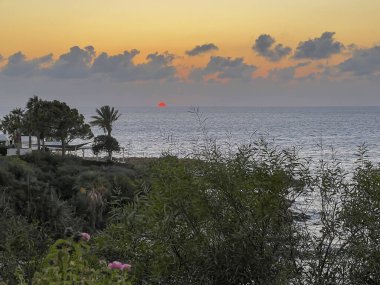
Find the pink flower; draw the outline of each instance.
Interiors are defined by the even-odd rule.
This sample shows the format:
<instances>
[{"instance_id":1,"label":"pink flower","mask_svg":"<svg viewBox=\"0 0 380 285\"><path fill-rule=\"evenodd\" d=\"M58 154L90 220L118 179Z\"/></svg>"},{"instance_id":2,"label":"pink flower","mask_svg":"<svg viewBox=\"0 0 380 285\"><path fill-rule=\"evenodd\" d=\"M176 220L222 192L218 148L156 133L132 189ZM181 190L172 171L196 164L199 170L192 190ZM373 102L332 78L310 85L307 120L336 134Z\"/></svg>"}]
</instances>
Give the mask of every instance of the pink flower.
<instances>
[{"instance_id":1,"label":"pink flower","mask_svg":"<svg viewBox=\"0 0 380 285\"><path fill-rule=\"evenodd\" d=\"M129 264L123 264L121 269L124 270L125 269L129 271L131 270L131 265Z\"/></svg>"},{"instance_id":2,"label":"pink flower","mask_svg":"<svg viewBox=\"0 0 380 285\"><path fill-rule=\"evenodd\" d=\"M108 264L108 268L111 269L129 270L131 269L131 265L129 264L124 264L118 261L113 261L113 262Z\"/></svg>"},{"instance_id":3,"label":"pink flower","mask_svg":"<svg viewBox=\"0 0 380 285\"><path fill-rule=\"evenodd\" d=\"M111 269L121 269L123 264L121 262L117 261L113 261L113 262L108 264L108 268Z\"/></svg>"},{"instance_id":4,"label":"pink flower","mask_svg":"<svg viewBox=\"0 0 380 285\"><path fill-rule=\"evenodd\" d=\"M85 232L81 233L81 235L82 240L83 240L87 242L89 241L91 237L90 234L89 234Z\"/></svg>"}]
</instances>

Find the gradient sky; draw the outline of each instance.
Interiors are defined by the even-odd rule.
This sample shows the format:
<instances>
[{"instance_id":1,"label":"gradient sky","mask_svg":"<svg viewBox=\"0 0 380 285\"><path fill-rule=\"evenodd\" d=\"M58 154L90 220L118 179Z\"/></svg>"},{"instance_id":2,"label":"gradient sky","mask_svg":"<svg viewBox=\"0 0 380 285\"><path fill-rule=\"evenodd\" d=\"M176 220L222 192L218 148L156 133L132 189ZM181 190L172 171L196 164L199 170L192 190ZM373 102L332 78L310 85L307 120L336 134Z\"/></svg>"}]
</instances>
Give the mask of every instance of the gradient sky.
<instances>
[{"instance_id":1,"label":"gradient sky","mask_svg":"<svg viewBox=\"0 0 380 285\"><path fill-rule=\"evenodd\" d=\"M60 99L78 106L108 104L123 106L139 105L153 106L160 101L166 101L170 105L298 106L309 105L380 105L380 16L380 0L320 0L316 1L296 0L194 0L190 1L166 0L143 0L139 1L119 0L64 0L0 0L0 105L7 106L24 104L25 100L34 94L46 99Z\"/></svg>"}]
</instances>

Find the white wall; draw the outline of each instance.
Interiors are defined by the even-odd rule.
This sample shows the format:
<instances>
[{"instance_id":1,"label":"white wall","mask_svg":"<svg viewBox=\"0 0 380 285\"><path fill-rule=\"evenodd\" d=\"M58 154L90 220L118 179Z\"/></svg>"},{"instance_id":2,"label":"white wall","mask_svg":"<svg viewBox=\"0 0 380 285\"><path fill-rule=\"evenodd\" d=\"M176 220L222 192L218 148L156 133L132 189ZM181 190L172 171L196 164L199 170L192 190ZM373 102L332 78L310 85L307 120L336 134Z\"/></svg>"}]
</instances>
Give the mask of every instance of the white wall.
<instances>
[{"instance_id":1,"label":"white wall","mask_svg":"<svg viewBox=\"0 0 380 285\"><path fill-rule=\"evenodd\" d=\"M10 148L8 149L7 150L7 156L12 156L17 155L17 149L15 148ZM22 148L24 149L20 149L20 155L24 155L32 152L32 149L28 149Z\"/></svg>"}]
</instances>

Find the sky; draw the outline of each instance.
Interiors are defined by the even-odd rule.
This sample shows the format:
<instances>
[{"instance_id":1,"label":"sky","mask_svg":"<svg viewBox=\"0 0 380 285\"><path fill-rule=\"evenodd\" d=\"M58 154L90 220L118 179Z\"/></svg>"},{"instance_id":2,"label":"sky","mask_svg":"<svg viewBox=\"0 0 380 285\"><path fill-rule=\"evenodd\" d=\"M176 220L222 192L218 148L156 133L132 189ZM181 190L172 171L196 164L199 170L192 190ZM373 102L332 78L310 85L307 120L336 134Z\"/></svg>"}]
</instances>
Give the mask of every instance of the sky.
<instances>
[{"instance_id":1,"label":"sky","mask_svg":"<svg viewBox=\"0 0 380 285\"><path fill-rule=\"evenodd\" d=\"M380 105L380 6L380 0L209 0L142 0L138 1L124 0L0 0L0 107L22 107L30 96L36 95L46 100L57 99L79 107L108 105L121 106L156 106L161 100L169 106L333 106Z\"/></svg>"}]
</instances>

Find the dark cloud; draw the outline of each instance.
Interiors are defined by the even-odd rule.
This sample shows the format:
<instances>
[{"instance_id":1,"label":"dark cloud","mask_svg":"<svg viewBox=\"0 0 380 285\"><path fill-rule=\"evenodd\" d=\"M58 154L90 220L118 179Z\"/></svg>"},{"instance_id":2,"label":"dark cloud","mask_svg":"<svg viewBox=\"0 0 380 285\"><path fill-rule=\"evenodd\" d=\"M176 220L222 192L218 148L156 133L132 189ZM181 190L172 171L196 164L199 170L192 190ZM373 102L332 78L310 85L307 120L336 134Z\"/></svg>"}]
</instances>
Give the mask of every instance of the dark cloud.
<instances>
[{"instance_id":1,"label":"dark cloud","mask_svg":"<svg viewBox=\"0 0 380 285\"><path fill-rule=\"evenodd\" d=\"M0 61L1 63L4 59L4 58L0 53Z\"/></svg>"},{"instance_id":2,"label":"dark cloud","mask_svg":"<svg viewBox=\"0 0 380 285\"><path fill-rule=\"evenodd\" d=\"M282 44L278 44L274 46L275 42L274 38L267 34L262 34L256 39L255 43L252 47L252 48L255 52L261 56L262 56L271 61L278 61L290 54L292 49L289 47L287 47Z\"/></svg>"},{"instance_id":3,"label":"dark cloud","mask_svg":"<svg viewBox=\"0 0 380 285\"><path fill-rule=\"evenodd\" d=\"M147 56L147 63L142 63L144 64L137 65L137 71L140 71L136 75L137 80L156 80L173 78L175 74L176 70L172 64L172 63L175 58L174 54L166 53L162 54L156 53L152 53Z\"/></svg>"},{"instance_id":4,"label":"dark cloud","mask_svg":"<svg viewBox=\"0 0 380 285\"><path fill-rule=\"evenodd\" d=\"M294 56L295 59L313 59L315 60L328 58L333 55L340 53L344 49L344 45L340 42L334 40L335 32L326 32L321 35L321 37L312 39L299 43L295 51Z\"/></svg>"},{"instance_id":5,"label":"dark cloud","mask_svg":"<svg viewBox=\"0 0 380 285\"><path fill-rule=\"evenodd\" d=\"M111 78L124 81L139 81L150 80L173 79L176 71L172 63L175 57L174 55L167 53L160 54L156 53L149 54L146 58L146 63L136 64L133 61L134 57L139 54L139 51L134 49L130 51L126 51L122 54L110 56L106 53L103 53L96 58L91 69L93 73L105 73Z\"/></svg>"},{"instance_id":6,"label":"dark cloud","mask_svg":"<svg viewBox=\"0 0 380 285\"><path fill-rule=\"evenodd\" d=\"M38 75L60 79L77 78L85 78L100 74L104 77L124 81L139 81L169 79L176 79L176 70L173 64L175 57L173 54L165 53L151 53L146 58L146 62L139 64L135 64L133 60L140 53L136 49L115 55L109 55L103 52L97 58L95 50L92 46L88 46L83 49L77 46L73 46L68 53L60 55L58 59L54 61L51 54L43 57L27 60L23 53L19 52L9 57L5 65L0 73L9 76L34 76Z\"/></svg>"},{"instance_id":7,"label":"dark cloud","mask_svg":"<svg viewBox=\"0 0 380 285\"><path fill-rule=\"evenodd\" d=\"M9 57L6 64L3 69L2 73L9 76L28 76L39 75L42 69L42 65L46 64L52 61L52 56L51 54L38 58L33 59L31 60L27 60L25 55L21 52L17 52Z\"/></svg>"},{"instance_id":8,"label":"dark cloud","mask_svg":"<svg viewBox=\"0 0 380 285\"><path fill-rule=\"evenodd\" d=\"M232 58L228 57L212 56L209 62L206 67L202 68L198 68L193 70L190 75L190 79L197 80L202 80L205 76L210 75L215 75L217 79L231 79L252 80L252 73L257 69L256 66L244 63L244 58Z\"/></svg>"},{"instance_id":9,"label":"dark cloud","mask_svg":"<svg viewBox=\"0 0 380 285\"><path fill-rule=\"evenodd\" d=\"M50 67L45 69L44 71L46 75L59 78L80 78L88 76L90 73L90 68L93 60L95 56L95 51L92 46L88 46L83 49L77 46L73 46L75 47L71 47L69 52L61 55L57 61Z\"/></svg>"},{"instance_id":10,"label":"dark cloud","mask_svg":"<svg viewBox=\"0 0 380 285\"><path fill-rule=\"evenodd\" d=\"M190 56L195 56L204 53L209 52L215 50L219 50L219 49L215 44L209 43L208 44L198 45L192 49L188 51L186 51L186 54Z\"/></svg>"},{"instance_id":11,"label":"dark cloud","mask_svg":"<svg viewBox=\"0 0 380 285\"><path fill-rule=\"evenodd\" d=\"M342 63L336 66L341 72L350 73L357 76L363 76L374 75L380 72L380 46L376 46L371 48L365 49L361 49L354 51L352 57L348 59Z\"/></svg>"},{"instance_id":12,"label":"dark cloud","mask_svg":"<svg viewBox=\"0 0 380 285\"><path fill-rule=\"evenodd\" d=\"M94 61L92 67L92 71L96 73L108 73L110 74L117 73L119 74L125 72L125 70L130 69L134 67L134 63L132 61L134 57L140 53L138 50L134 49L130 51L125 51L121 54L111 56L104 52L99 55Z\"/></svg>"}]
</instances>

